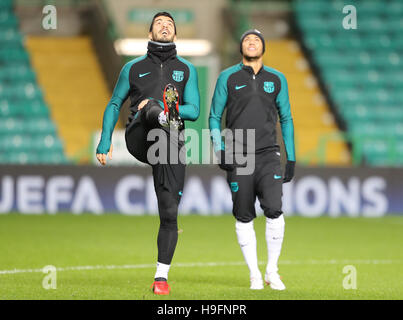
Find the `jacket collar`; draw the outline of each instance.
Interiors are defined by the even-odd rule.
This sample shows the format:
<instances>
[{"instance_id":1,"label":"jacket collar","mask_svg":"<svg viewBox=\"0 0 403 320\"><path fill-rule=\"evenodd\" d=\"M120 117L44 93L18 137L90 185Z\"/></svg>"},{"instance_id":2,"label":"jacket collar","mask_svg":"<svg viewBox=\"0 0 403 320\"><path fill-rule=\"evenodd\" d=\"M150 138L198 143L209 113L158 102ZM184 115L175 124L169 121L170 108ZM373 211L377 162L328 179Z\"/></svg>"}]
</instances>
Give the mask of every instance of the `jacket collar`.
<instances>
[{"instance_id":1,"label":"jacket collar","mask_svg":"<svg viewBox=\"0 0 403 320\"><path fill-rule=\"evenodd\" d=\"M243 64L243 62L240 62L240 65L242 69L246 71L252 75L254 75L254 71L252 67L248 66ZM264 66L263 64L262 66L256 74L257 75L263 70Z\"/></svg>"},{"instance_id":2,"label":"jacket collar","mask_svg":"<svg viewBox=\"0 0 403 320\"><path fill-rule=\"evenodd\" d=\"M147 55L156 63L162 63L168 60L175 58L177 53L175 43L160 43L162 42L149 41L148 44L148 48Z\"/></svg>"}]
</instances>

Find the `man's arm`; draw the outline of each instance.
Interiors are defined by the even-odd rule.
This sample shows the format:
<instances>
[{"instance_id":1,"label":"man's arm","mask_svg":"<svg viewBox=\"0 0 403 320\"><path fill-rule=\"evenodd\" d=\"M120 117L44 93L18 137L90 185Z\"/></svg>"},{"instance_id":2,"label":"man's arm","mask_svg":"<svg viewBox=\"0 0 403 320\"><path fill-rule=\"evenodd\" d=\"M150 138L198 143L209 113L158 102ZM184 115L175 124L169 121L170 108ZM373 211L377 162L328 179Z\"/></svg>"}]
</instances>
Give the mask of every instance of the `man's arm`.
<instances>
[{"instance_id":1,"label":"man's arm","mask_svg":"<svg viewBox=\"0 0 403 320\"><path fill-rule=\"evenodd\" d=\"M295 151L294 136L294 128L290 105L289 101L289 97L287 81L284 75L278 74L281 81L281 87L280 91L277 96L276 101L282 131L282 135L284 143L288 161L296 161Z\"/></svg>"},{"instance_id":2,"label":"man's arm","mask_svg":"<svg viewBox=\"0 0 403 320\"><path fill-rule=\"evenodd\" d=\"M221 120L227 101L228 96L227 81L228 78L221 74L218 79L216 85L211 105L209 119L209 124L210 132L214 150L216 152L220 151L225 149L224 143L221 138Z\"/></svg>"},{"instance_id":3,"label":"man's arm","mask_svg":"<svg viewBox=\"0 0 403 320\"><path fill-rule=\"evenodd\" d=\"M106 154L110 151L112 134L119 117L120 110L124 102L127 98L129 93L130 86L129 81L129 73L132 63L127 63L122 69L115 87L111 98L105 109L103 117L103 124L101 138L96 151L97 154Z\"/></svg>"},{"instance_id":4,"label":"man's arm","mask_svg":"<svg viewBox=\"0 0 403 320\"><path fill-rule=\"evenodd\" d=\"M279 75L281 82L281 88L279 94L277 95L276 102L280 119L280 123L282 131L282 135L286 151L287 157L287 161L284 174L283 183L286 183L292 180L294 174L296 158L295 156L294 133L293 119L292 118L289 100L288 87L286 79L284 75L280 74Z\"/></svg>"},{"instance_id":5,"label":"man's arm","mask_svg":"<svg viewBox=\"0 0 403 320\"><path fill-rule=\"evenodd\" d=\"M179 114L182 120L187 120L194 121L198 119L200 112L200 98L198 84L198 78L196 68L191 64L182 60L182 61L186 63L189 69L189 77L186 84L184 91L183 100L183 104L179 106Z\"/></svg>"}]
</instances>

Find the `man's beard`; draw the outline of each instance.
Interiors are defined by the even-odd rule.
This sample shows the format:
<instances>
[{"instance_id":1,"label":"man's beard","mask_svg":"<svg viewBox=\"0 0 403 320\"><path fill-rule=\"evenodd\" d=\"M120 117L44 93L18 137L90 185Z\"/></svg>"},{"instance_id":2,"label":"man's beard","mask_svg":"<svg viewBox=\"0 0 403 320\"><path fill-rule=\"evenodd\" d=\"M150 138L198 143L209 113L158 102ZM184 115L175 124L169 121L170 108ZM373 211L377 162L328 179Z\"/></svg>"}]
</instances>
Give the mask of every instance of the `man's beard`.
<instances>
[{"instance_id":1,"label":"man's beard","mask_svg":"<svg viewBox=\"0 0 403 320\"><path fill-rule=\"evenodd\" d=\"M162 37L162 39L158 39L158 34L153 33L152 36L152 41L164 43L172 43L174 38L174 36L170 39Z\"/></svg>"},{"instance_id":2,"label":"man's beard","mask_svg":"<svg viewBox=\"0 0 403 320\"><path fill-rule=\"evenodd\" d=\"M259 60L263 55L255 56L251 57L251 56L244 55L243 57L249 62L251 62Z\"/></svg>"}]
</instances>

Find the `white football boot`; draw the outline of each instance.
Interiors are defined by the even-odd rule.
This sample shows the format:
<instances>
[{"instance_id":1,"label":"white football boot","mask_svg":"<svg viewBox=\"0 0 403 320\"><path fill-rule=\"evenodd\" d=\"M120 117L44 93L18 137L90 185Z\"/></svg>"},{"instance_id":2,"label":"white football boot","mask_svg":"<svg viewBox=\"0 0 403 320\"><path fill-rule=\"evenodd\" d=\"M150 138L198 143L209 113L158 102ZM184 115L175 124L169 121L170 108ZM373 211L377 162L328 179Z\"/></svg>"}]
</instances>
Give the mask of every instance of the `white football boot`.
<instances>
[{"instance_id":1,"label":"white football boot","mask_svg":"<svg viewBox=\"0 0 403 320\"><path fill-rule=\"evenodd\" d=\"M251 277L250 280L251 286L250 284L250 289L255 290L260 290L264 289L263 281L261 277L257 278L258 277Z\"/></svg>"},{"instance_id":2,"label":"white football boot","mask_svg":"<svg viewBox=\"0 0 403 320\"><path fill-rule=\"evenodd\" d=\"M274 290L285 290L286 288L284 284L280 278L279 274L276 272L265 273L265 281L267 285L271 285L269 286Z\"/></svg>"}]
</instances>

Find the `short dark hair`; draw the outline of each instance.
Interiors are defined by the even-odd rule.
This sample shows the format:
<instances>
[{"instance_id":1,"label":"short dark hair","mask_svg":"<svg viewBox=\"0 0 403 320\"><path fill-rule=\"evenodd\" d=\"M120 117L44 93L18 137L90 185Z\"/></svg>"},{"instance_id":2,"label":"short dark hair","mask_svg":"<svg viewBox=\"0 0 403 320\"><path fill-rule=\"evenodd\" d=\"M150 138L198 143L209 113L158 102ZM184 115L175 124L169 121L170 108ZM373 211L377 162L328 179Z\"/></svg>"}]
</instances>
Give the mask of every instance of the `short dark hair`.
<instances>
[{"instance_id":1,"label":"short dark hair","mask_svg":"<svg viewBox=\"0 0 403 320\"><path fill-rule=\"evenodd\" d=\"M171 14L167 12L159 12L155 14L152 20L149 30L149 32L152 32L152 30L155 19L161 16L169 17L173 22L174 26L174 31L176 36L176 26L175 21Z\"/></svg>"}]
</instances>

